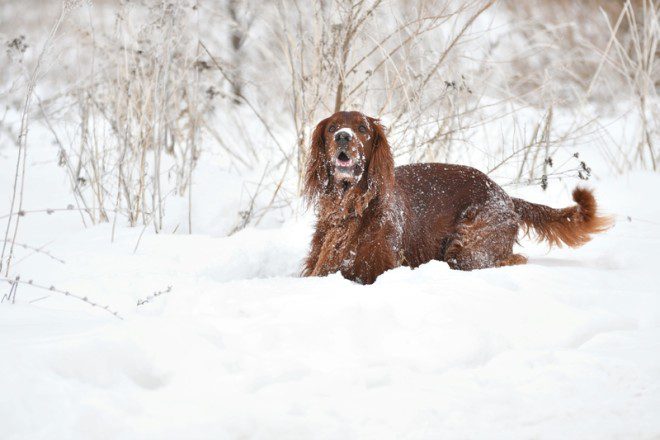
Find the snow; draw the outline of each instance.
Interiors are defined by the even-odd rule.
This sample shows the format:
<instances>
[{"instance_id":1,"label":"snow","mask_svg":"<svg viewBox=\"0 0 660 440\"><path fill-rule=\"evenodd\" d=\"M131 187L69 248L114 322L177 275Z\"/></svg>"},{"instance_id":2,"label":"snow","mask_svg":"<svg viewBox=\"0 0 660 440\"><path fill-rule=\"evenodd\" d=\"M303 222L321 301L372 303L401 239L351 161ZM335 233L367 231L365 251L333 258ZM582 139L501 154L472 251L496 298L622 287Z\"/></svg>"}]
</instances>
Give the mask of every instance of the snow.
<instances>
[{"instance_id":1,"label":"snow","mask_svg":"<svg viewBox=\"0 0 660 440\"><path fill-rule=\"evenodd\" d=\"M337 136L341 133L347 133L350 137L350 139L356 139L359 143L359 139L356 135L354 131L349 127L339 127L335 133L335 136Z\"/></svg>"},{"instance_id":2,"label":"snow","mask_svg":"<svg viewBox=\"0 0 660 440\"><path fill-rule=\"evenodd\" d=\"M519 251L530 258L528 265L467 272L451 271L445 263L434 261L413 270L403 267L385 273L371 286L356 285L337 274L322 278L298 278L312 231L313 213L224 236L233 224L238 201L230 194L240 186L230 172L208 165L207 179L199 179L195 234L154 234L150 229L118 227L111 243L111 223L83 228L76 212L34 213L22 217L20 241L45 248L65 263L18 248L14 270L26 279L73 292L119 312L123 320L69 297L20 284L15 303L0 303L0 423L3 439L190 438L413 438L657 438L660 434L660 275L657 269L660 238L660 202L642 189L660 186L660 175L639 172L590 182L604 211L617 215L617 226L580 249L551 249L523 238ZM32 149L25 210L65 206L69 201L64 174L58 173L52 148ZM531 187L508 191L534 202L566 207L574 181L551 184L547 193ZM14 156L0 156L1 200L7 203ZM177 202L169 207L169 219L176 218ZM172 287L139 307L137 302Z\"/></svg>"}]
</instances>

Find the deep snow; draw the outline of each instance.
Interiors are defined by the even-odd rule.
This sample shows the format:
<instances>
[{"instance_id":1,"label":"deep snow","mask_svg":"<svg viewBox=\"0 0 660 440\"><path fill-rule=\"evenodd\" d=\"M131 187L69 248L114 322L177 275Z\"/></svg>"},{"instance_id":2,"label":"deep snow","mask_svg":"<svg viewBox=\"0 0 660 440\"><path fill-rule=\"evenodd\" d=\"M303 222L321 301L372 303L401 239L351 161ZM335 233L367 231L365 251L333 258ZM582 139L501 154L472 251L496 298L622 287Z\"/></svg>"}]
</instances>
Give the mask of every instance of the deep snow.
<instances>
[{"instance_id":1,"label":"deep snow","mask_svg":"<svg viewBox=\"0 0 660 440\"><path fill-rule=\"evenodd\" d=\"M149 229L119 227L111 244L111 224L83 229L75 212L28 214L22 219L20 241L45 248L66 263L62 264L46 256L19 249L14 269L22 278L68 290L119 311L124 321L66 296L22 285L18 287L16 304L0 303L0 437L4 439L73 438L188 438L374 438L597 438L658 438L660 434L660 258L660 200L653 194L660 185L660 176L644 172L590 182L604 211L617 215L617 226L580 249L552 249L523 238L519 251L530 257L529 265L468 272L451 271L444 262L431 262L415 270L401 268L385 273L371 286L356 285L335 275L324 278L297 278L307 248L313 217L309 212L276 228L273 222L264 229L249 228L224 238L233 221L232 198L239 184L216 170L224 190L199 189L208 198L195 224L207 235L155 234ZM33 159L53 155L46 149L32 149L25 210L67 206L66 177L50 162ZM518 189L514 195L559 207L568 205L574 181L554 182L546 193L537 188ZM5 208L14 157L0 157L0 197ZM138 307L137 302L169 286L171 290Z\"/></svg>"}]
</instances>

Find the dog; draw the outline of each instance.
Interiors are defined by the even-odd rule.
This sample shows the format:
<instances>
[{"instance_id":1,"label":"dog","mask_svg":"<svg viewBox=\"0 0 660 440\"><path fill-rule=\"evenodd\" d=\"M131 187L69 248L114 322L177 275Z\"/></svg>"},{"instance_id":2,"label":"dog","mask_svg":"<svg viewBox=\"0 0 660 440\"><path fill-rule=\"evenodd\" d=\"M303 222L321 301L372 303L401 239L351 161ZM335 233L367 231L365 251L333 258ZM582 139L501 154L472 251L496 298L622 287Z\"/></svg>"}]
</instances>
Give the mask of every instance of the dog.
<instances>
[{"instance_id":1,"label":"dog","mask_svg":"<svg viewBox=\"0 0 660 440\"><path fill-rule=\"evenodd\" d=\"M436 163L421 163L395 167L391 149L380 120L353 111L337 113L319 122L313 133L305 172L303 192L307 202L315 207L318 217L309 254L304 263L302 276L323 276L339 271L346 279L369 285L383 272L402 265L414 268L431 260L445 261L451 269L468 270L522 264L528 262L525 256L513 253L513 247L521 228L526 232L533 228L540 240L545 240L551 245L577 247L589 241L592 235L607 230L612 224L612 218L598 215L596 202L591 190L577 187L573 192L574 207L556 209L511 197L484 173L467 166Z\"/></svg>"}]
</instances>

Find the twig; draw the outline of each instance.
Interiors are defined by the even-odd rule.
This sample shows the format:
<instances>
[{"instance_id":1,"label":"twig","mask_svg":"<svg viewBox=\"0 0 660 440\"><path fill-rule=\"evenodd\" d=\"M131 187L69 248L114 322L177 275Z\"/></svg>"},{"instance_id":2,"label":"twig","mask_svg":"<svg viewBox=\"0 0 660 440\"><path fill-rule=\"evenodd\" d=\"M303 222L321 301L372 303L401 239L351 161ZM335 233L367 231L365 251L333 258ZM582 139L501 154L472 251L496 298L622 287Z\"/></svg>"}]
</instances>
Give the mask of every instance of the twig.
<instances>
[{"instance_id":1,"label":"twig","mask_svg":"<svg viewBox=\"0 0 660 440\"><path fill-rule=\"evenodd\" d=\"M10 289L9 293L4 295L0 301L0 303L5 302L5 300L14 304L15 302L16 295L18 283L18 276L16 280L10 280L9 282L11 286Z\"/></svg>"},{"instance_id":2,"label":"twig","mask_svg":"<svg viewBox=\"0 0 660 440\"><path fill-rule=\"evenodd\" d=\"M245 228L248 225L253 214L254 208L256 201L256 197L260 194L260 190L268 170L269 163L267 163L265 167L261 177L258 183L254 193L250 199L249 205L247 209L239 212L239 215L241 218L237 225L233 227L231 231L226 235L230 236ZM277 192L277 189L276 191L273 198Z\"/></svg>"},{"instance_id":3,"label":"twig","mask_svg":"<svg viewBox=\"0 0 660 440\"><path fill-rule=\"evenodd\" d=\"M15 299L15 294L16 286L19 284L31 286L40 289L62 294L66 296L74 298L87 304L93 307L99 308L111 314L122 321L124 319L119 315L117 311L114 311L107 306L101 305L92 301L85 296L81 296L64 290L59 289L52 285L51 286L41 285L33 282L33 280L23 281L20 276L17 276L13 279L1 276L0 277L0 281L4 281L10 284L14 290L14 301Z\"/></svg>"},{"instance_id":4,"label":"twig","mask_svg":"<svg viewBox=\"0 0 660 440\"><path fill-rule=\"evenodd\" d=\"M76 4L69 1L64 1L58 17L53 25L38 57L36 65L31 74L27 87L27 92L24 100L21 121L21 125L19 137L19 148L16 165L13 188L10 206L10 212L13 212L18 197L18 207L19 213L22 209L26 168L28 123L29 111L33 94L44 57L61 24L67 15ZM14 223L14 230L11 238L8 256L6 262L5 274L8 276L10 268L17 234L20 221L20 217L17 217ZM7 223L0 260L0 270L1 272L12 223L11 216ZM20 176L20 187L19 184L19 174Z\"/></svg>"},{"instance_id":5,"label":"twig","mask_svg":"<svg viewBox=\"0 0 660 440\"><path fill-rule=\"evenodd\" d=\"M263 117L256 109L252 104L245 96L244 94L239 94L235 96L244 102L245 102L250 109L260 121L280 151L284 156L286 160L290 160L289 155L285 151L272 131L270 127ZM208 55L216 67L221 73L224 78L234 87L232 81L219 63L202 41L200 39L199 43L200 45Z\"/></svg>"},{"instance_id":6,"label":"twig","mask_svg":"<svg viewBox=\"0 0 660 440\"><path fill-rule=\"evenodd\" d=\"M38 248L23 243L15 242L16 245L25 249L31 250L35 253L39 253L45 255L54 260L60 263L65 264L66 262L60 258L56 257L49 252L43 249L46 245L43 246ZM19 262L21 261L23 260L19 260Z\"/></svg>"},{"instance_id":7,"label":"twig","mask_svg":"<svg viewBox=\"0 0 660 440\"><path fill-rule=\"evenodd\" d=\"M431 78L442 64L447 56L467 30L478 17L495 3L495 0L490 0L480 8L476 13L472 15L464 25L460 31L453 39L447 48L443 52L434 66L427 75L421 84L420 89L423 89Z\"/></svg>"},{"instance_id":8,"label":"twig","mask_svg":"<svg viewBox=\"0 0 660 440\"><path fill-rule=\"evenodd\" d=\"M68 211L73 212L77 212L82 211L86 212L92 210L100 210L103 208L76 208L71 205L71 206L64 208L49 208L33 210L22 210L17 212L13 212L9 214L0 215L0 219L3 219L11 217L16 216L22 217L28 214L39 213L45 213L50 215L56 212ZM116 209L107 212L121 213L121 211Z\"/></svg>"},{"instance_id":9,"label":"twig","mask_svg":"<svg viewBox=\"0 0 660 440\"><path fill-rule=\"evenodd\" d=\"M142 229L139 236L133 251L133 255L134 254L136 253L138 248L141 241L141 239L148 225L146 222Z\"/></svg>"},{"instance_id":10,"label":"twig","mask_svg":"<svg viewBox=\"0 0 660 440\"><path fill-rule=\"evenodd\" d=\"M167 286L167 288L163 290L157 291L143 299L138 299L137 304L137 306L140 306L150 302L157 297L163 294L171 292L172 288L171 284L170 286Z\"/></svg>"}]
</instances>

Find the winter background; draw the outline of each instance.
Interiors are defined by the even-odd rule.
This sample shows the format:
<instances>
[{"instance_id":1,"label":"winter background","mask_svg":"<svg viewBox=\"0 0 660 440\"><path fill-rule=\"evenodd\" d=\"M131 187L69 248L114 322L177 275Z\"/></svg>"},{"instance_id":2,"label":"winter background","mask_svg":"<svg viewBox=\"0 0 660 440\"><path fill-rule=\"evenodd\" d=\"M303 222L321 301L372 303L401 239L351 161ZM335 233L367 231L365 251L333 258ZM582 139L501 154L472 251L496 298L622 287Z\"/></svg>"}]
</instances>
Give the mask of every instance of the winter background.
<instances>
[{"instance_id":1,"label":"winter background","mask_svg":"<svg viewBox=\"0 0 660 440\"><path fill-rule=\"evenodd\" d=\"M172 0L74 1L4 0L0 5L0 225L2 236L0 293L0 439L272 439L505 438L660 439L660 199L659 0L597 0L465 1L453 0ZM315 217L299 197L301 174L313 125L338 109L357 110L383 119L398 164L427 161L467 164L486 172L512 195L556 207L569 206L571 191L578 183L594 189L602 211L616 217L616 226L579 249L553 249L522 236L518 251L530 257L528 265L466 272L453 271L437 260L413 270L403 267L385 273L371 286L360 286L336 274L323 278L299 278Z\"/></svg>"}]
</instances>

